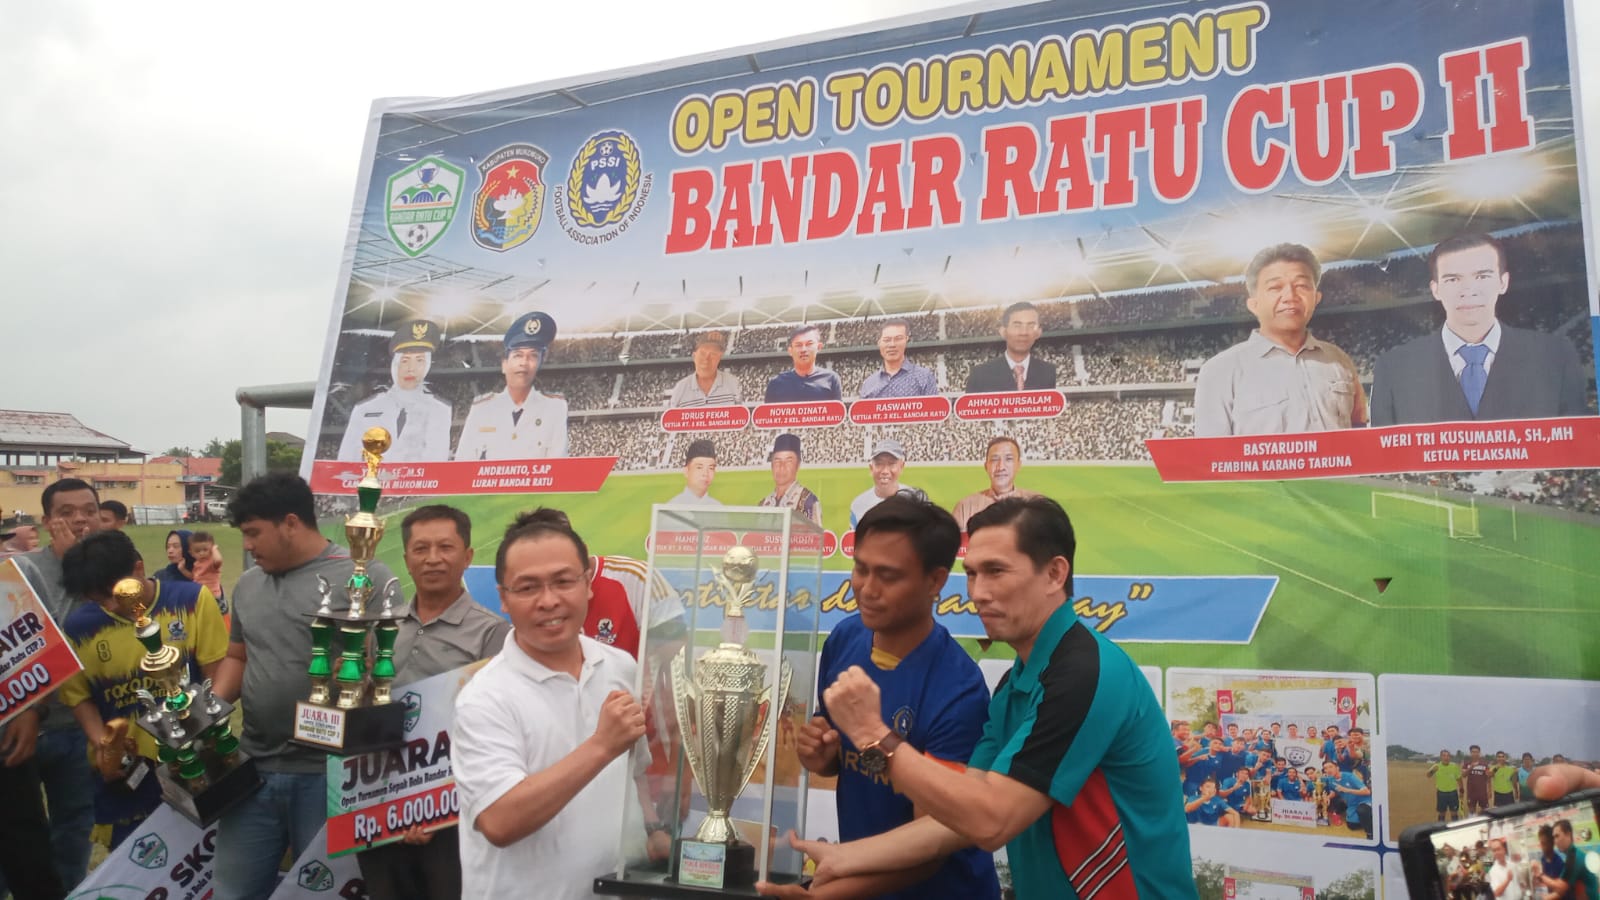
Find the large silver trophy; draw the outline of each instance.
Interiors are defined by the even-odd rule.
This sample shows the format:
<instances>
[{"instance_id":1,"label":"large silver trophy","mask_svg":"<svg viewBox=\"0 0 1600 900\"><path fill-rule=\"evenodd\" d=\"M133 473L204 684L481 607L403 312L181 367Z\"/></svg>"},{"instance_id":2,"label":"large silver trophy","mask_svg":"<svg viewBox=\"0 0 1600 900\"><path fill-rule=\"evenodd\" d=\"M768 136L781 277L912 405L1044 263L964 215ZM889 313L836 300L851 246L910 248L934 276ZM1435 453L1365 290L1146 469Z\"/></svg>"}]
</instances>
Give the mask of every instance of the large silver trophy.
<instances>
[{"instance_id":1,"label":"large silver trophy","mask_svg":"<svg viewBox=\"0 0 1600 900\"><path fill-rule=\"evenodd\" d=\"M233 705L213 694L209 678L197 685L190 680L188 661L179 649L163 642L160 626L146 615L146 583L129 577L116 583L112 594L119 608L133 617L136 636L146 651L139 670L156 690L136 690L143 712L135 723L155 739L161 765L156 769L165 801L201 827L209 826L227 810L263 784L253 761L239 749L239 741L229 728ZM126 726L115 720L107 725L120 735ZM130 775L143 776L143 771L131 770Z\"/></svg>"},{"instance_id":2,"label":"large silver trophy","mask_svg":"<svg viewBox=\"0 0 1600 900\"><path fill-rule=\"evenodd\" d=\"M758 568L757 556L745 546L735 546L726 553L715 579L723 597L724 615L720 644L689 664L687 646L678 653L671 664L671 681L687 761L707 803L709 812L691 840L680 841L679 862L687 856L704 862L708 848L723 860L723 884L731 888L755 880L754 846L740 839L729 812L763 758L773 729L773 717L788 695L792 673L788 660L780 660L779 685L765 684L769 667L743 643L749 631L743 608L750 603Z\"/></svg>"},{"instance_id":3,"label":"large silver trophy","mask_svg":"<svg viewBox=\"0 0 1600 900\"><path fill-rule=\"evenodd\" d=\"M359 510L346 519L345 532L355 568L346 584L348 607L341 611L332 610L332 585L319 575L321 603L311 617L312 651L307 671L312 687L307 700L297 702L293 741L351 756L404 744L404 707L392 699L391 688L396 672L392 656L404 610L393 603L398 579L391 578L382 590L381 608L370 608L378 589L368 571L385 530L375 511L383 491L378 476L382 455L392 444L388 431L376 426L362 434L365 474L357 486ZM367 664L369 636L375 638L370 671Z\"/></svg>"}]
</instances>

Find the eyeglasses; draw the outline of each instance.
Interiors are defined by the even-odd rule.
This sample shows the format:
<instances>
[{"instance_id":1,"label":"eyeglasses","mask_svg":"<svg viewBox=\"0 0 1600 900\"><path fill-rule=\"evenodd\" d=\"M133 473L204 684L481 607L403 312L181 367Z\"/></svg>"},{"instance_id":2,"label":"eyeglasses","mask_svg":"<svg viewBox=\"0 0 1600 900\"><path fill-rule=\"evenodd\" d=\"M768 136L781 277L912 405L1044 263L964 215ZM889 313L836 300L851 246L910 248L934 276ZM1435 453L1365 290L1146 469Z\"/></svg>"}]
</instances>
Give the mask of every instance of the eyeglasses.
<instances>
[{"instance_id":1,"label":"eyeglasses","mask_svg":"<svg viewBox=\"0 0 1600 900\"><path fill-rule=\"evenodd\" d=\"M520 599L536 599L544 594L547 589L559 596L571 595L582 583L582 579L570 576L563 576L547 582L534 580L523 582L510 586L501 585L502 593Z\"/></svg>"}]
</instances>

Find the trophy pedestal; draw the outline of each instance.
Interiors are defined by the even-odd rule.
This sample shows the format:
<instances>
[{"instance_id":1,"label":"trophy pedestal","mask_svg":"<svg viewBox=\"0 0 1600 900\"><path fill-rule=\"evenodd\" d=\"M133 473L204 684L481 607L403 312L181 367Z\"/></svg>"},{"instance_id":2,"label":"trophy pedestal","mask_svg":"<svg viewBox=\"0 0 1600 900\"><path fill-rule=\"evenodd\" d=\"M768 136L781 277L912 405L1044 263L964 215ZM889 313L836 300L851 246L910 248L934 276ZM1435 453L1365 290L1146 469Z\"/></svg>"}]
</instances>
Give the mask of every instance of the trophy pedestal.
<instances>
[{"instance_id":1,"label":"trophy pedestal","mask_svg":"<svg viewBox=\"0 0 1600 900\"><path fill-rule=\"evenodd\" d=\"M292 743L349 756L390 749L405 744L404 722L406 711L404 705L398 702L345 709L299 701L296 705L296 716Z\"/></svg>"},{"instance_id":2,"label":"trophy pedestal","mask_svg":"<svg viewBox=\"0 0 1600 900\"><path fill-rule=\"evenodd\" d=\"M208 827L230 808L256 791L263 783L252 758L244 757L239 765L214 776L208 775L211 779L210 785L198 793L193 793L167 770L167 766L158 766L155 771L160 781L164 801L193 823L202 828Z\"/></svg>"},{"instance_id":3,"label":"trophy pedestal","mask_svg":"<svg viewBox=\"0 0 1600 900\"><path fill-rule=\"evenodd\" d=\"M663 862L650 867L629 867L625 877L613 874L596 878L593 885L594 894L602 896L654 898L658 900L693 900L712 897L735 897L758 898L763 896L756 891L753 882L743 886L719 888L679 884L667 870L667 863ZM778 885L797 884L802 880L798 876L774 871L769 873L768 881Z\"/></svg>"}]
</instances>

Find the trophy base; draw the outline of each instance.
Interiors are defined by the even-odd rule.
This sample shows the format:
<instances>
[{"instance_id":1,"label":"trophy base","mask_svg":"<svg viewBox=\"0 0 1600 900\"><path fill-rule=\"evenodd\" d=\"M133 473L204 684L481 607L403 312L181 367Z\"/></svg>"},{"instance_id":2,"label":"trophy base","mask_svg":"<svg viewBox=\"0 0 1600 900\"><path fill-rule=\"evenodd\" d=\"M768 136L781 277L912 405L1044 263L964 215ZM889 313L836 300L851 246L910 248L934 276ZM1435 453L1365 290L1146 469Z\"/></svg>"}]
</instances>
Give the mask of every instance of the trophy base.
<instances>
[{"instance_id":1,"label":"trophy base","mask_svg":"<svg viewBox=\"0 0 1600 900\"><path fill-rule=\"evenodd\" d=\"M296 715L292 743L349 756L391 749L405 743L405 707L399 702L345 709L299 701L296 705Z\"/></svg>"},{"instance_id":2,"label":"trophy base","mask_svg":"<svg viewBox=\"0 0 1600 900\"><path fill-rule=\"evenodd\" d=\"M757 898L763 896L755 890L753 880L741 886L728 885L722 888L681 884L668 868L668 863L662 862L596 878L593 883L594 894L602 896L655 898L653 900L693 900L697 898L726 897ZM776 885L800 884L802 877L796 874L771 871L767 880Z\"/></svg>"},{"instance_id":3,"label":"trophy base","mask_svg":"<svg viewBox=\"0 0 1600 900\"><path fill-rule=\"evenodd\" d=\"M168 771L165 765L156 767L164 801L187 819L202 828L209 827L229 809L256 791L263 783L253 760L243 756L239 765L219 775L212 776L210 785L198 793L193 793Z\"/></svg>"},{"instance_id":4,"label":"trophy base","mask_svg":"<svg viewBox=\"0 0 1600 900\"><path fill-rule=\"evenodd\" d=\"M740 840L724 843L680 839L674 842L674 851L671 858L677 865L672 874L680 885L721 889L747 887L754 884L758 874L755 864L755 847L750 843Z\"/></svg>"}]
</instances>

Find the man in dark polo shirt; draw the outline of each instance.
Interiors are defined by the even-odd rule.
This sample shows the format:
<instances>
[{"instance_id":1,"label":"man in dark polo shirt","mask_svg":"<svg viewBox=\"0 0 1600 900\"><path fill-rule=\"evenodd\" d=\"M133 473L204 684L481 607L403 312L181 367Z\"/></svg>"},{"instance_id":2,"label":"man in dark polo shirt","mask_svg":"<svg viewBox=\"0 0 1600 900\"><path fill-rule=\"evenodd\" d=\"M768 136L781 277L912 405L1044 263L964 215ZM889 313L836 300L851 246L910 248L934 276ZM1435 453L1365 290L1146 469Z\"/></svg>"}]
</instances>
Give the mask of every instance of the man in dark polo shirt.
<instances>
[{"instance_id":1,"label":"man in dark polo shirt","mask_svg":"<svg viewBox=\"0 0 1600 900\"><path fill-rule=\"evenodd\" d=\"M229 810L218 822L215 900L263 900L272 894L286 849L297 859L325 824L327 817L326 753L292 743L295 703L310 695L308 668L311 656L310 616L320 607L319 574L333 587L332 610L348 610L349 600L344 587L354 568L348 551L327 540L318 530L313 494L306 482L293 474L264 475L247 484L229 504L230 521L241 532L244 550L253 556L256 564L241 575L233 591L234 604L228 653L218 670L213 688L220 697L243 702L242 750L256 761L265 786ZM392 576L385 564L373 562L367 571L381 591Z\"/></svg>"},{"instance_id":2,"label":"man in dark polo shirt","mask_svg":"<svg viewBox=\"0 0 1600 900\"><path fill-rule=\"evenodd\" d=\"M880 688L859 666L845 670L824 697L833 725L860 749L859 767L880 772L926 816L890 832L849 843L793 842L819 863L814 884L823 888L840 878L916 867L974 843L991 852L1005 845L1018 900L1196 900L1198 894L1192 870L1179 769L1167 723L1150 685L1131 658L1108 639L1078 621L1071 604L1075 537L1067 514L1052 499L1005 499L972 516L965 559L969 594L991 639L1009 642L1019 657L993 694L984 732L963 774L908 749L896 753L902 741L883 721ZM783 897L806 897L806 892L762 884L762 893Z\"/></svg>"},{"instance_id":3,"label":"man in dark polo shirt","mask_svg":"<svg viewBox=\"0 0 1600 900\"><path fill-rule=\"evenodd\" d=\"M823 347L820 331L816 325L802 325L791 334L787 349L794 367L775 376L766 385L764 403L840 400L842 395L842 385L839 377L834 371L818 364L817 357Z\"/></svg>"},{"instance_id":4,"label":"man in dark polo shirt","mask_svg":"<svg viewBox=\"0 0 1600 900\"><path fill-rule=\"evenodd\" d=\"M499 653L511 628L510 622L476 602L463 585L463 575L472 561L471 521L465 512L447 505L429 505L412 510L401 523L405 564L416 591L395 643L396 687L447 672ZM455 900L461 896L461 871L457 828L445 828L428 834L416 825L401 841L361 852L356 856L371 900Z\"/></svg>"}]
</instances>

